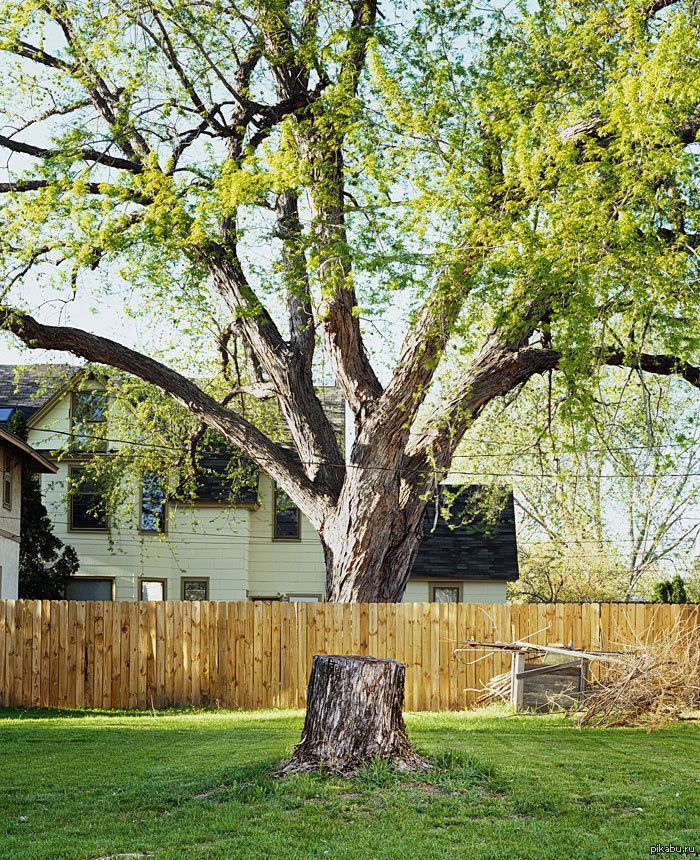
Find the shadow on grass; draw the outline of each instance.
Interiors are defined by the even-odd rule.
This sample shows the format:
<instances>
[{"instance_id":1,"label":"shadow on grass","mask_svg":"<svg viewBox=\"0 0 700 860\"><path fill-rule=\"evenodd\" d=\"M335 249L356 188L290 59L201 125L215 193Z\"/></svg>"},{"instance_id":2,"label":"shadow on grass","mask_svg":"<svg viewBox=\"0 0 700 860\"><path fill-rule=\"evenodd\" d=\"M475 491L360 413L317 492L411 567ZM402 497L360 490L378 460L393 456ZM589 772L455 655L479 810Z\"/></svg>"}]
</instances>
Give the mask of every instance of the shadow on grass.
<instances>
[{"instance_id":1,"label":"shadow on grass","mask_svg":"<svg viewBox=\"0 0 700 860\"><path fill-rule=\"evenodd\" d=\"M43 720L57 718L67 719L114 718L142 718L152 716L157 717L211 715L215 714L224 715L248 715L254 719L257 713L264 713L243 709L204 707L193 708L178 707L150 710L124 710L102 709L93 708L89 709L27 708L6 708L0 707L0 720Z\"/></svg>"}]
</instances>

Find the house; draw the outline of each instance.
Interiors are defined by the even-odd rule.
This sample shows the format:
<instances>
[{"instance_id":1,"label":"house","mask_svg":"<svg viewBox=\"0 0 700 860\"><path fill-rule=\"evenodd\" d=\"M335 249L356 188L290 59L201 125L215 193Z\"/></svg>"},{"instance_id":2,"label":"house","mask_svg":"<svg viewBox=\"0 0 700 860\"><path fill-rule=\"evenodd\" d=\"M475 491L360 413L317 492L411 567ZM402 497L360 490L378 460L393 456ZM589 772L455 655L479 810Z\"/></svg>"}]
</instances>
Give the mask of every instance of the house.
<instances>
[{"instance_id":1,"label":"house","mask_svg":"<svg viewBox=\"0 0 700 860\"><path fill-rule=\"evenodd\" d=\"M0 463L2 467L2 506L0 510L0 599L16 599L18 595L21 507L21 484L23 473L48 475L57 473L57 467L22 440L0 427Z\"/></svg>"},{"instance_id":2,"label":"house","mask_svg":"<svg viewBox=\"0 0 700 860\"><path fill-rule=\"evenodd\" d=\"M21 409L29 418L29 441L56 464L51 474L42 475L42 496L58 538L77 549L81 570L68 587L68 599L177 599L318 601L324 599L325 571L322 547L313 526L263 470L252 467L245 482L237 481L233 495L230 474L231 453L214 450L207 453L205 473L198 477L194 495L176 502L167 501L161 478L144 472L137 485L126 487L130 514L111 522L97 487L85 476L91 457L112 455L123 445L140 444L134 440L112 438L116 434L107 432L110 405L103 387L78 367L64 366L35 366L19 369L0 365L0 417L6 419L13 409ZM495 532L486 534L439 520L435 528L432 515L426 518L425 534L404 599L410 601L505 602L506 583L518 577L514 510L511 496ZM344 404L337 388L321 388L318 393L341 440L344 433ZM80 442L84 439L105 440L88 453ZM67 492L71 482L80 483L72 493Z\"/></svg>"}]
</instances>

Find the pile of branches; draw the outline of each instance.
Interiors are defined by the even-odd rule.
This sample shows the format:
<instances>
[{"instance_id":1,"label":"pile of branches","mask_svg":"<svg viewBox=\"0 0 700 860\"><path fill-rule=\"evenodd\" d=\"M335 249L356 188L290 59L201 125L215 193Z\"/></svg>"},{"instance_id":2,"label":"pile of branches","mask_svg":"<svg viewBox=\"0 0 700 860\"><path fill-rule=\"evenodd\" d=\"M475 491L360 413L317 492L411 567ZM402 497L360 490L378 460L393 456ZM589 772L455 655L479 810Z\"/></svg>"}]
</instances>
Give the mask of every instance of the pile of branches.
<instances>
[{"instance_id":1,"label":"pile of branches","mask_svg":"<svg viewBox=\"0 0 700 860\"><path fill-rule=\"evenodd\" d=\"M653 644L627 647L618 654L614 663L606 664L600 679L588 687L584 700L572 714L578 725L605 727L628 726L644 726L650 731L681 719L690 712L700 711L700 628L697 617L693 619L680 619L672 626L658 635Z\"/></svg>"},{"instance_id":2,"label":"pile of branches","mask_svg":"<svg viewBox=\"0 0 700 860\"><path fill-rule=\"evenodd\" d=\"M480 689L476 691L482 694L476 699L476 704L484 705L496 702L501 703L508 703L511 698L511 671L494 676Z\"/></svg>"}]
</instances>

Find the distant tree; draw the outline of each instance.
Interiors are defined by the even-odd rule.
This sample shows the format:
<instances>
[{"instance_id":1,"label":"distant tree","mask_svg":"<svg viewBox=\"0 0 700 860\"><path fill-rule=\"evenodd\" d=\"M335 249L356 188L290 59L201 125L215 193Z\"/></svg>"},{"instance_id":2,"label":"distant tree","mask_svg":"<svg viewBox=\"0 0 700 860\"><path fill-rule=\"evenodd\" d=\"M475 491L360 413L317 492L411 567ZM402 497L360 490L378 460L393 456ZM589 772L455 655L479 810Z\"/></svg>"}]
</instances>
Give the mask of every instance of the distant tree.
<instances>
[{"instance_id":1,"label":"distant tree","mask_svg":"<svg viewBox=\"0 0 700 860\"><path fill-rule=\"evenodd\" d=\"M670 603L670 581L666 580L658 581L654 583L652 595L652 603Z\"/></svg>"},{"instance_id":2,"label":"distant tree","mask_svg":"<svg viewBox=\"0 0 700 860\"><path fill-rule=\"evenodd\" d=\"M27 599L59 599L63 597L69 580L78 570L80 564L74 547L66 545L53 534L52 524L41 498L41 487L36 475L23 473L21 487L21 503L19 577L19 597ZM26 417L16 410L8 423L8 430L25 441L27 437Z\"/></svg>"},{"instance_id":3,"label":"distant tree","mask_svg":"<svg viewBox=\"0 0 700 860\"><path fill-rule=\"evenodd\" d=\"M676 574L671 581L670 598L670 602L676 604L684 604L688 602L688 598L686 592L685 583L682 577L678 574Z\"/></svg>"},{"instance_id":4,"label":"distant tree","mask_svg":"<svg viewBox=\"0 0 700 860\"><path fill-rule=\"evenodd\" d=\"M629 573L623 554L607 546L602 552L599 547L586 544L567 549L547 540L522 546L519 550L520 577L508 587L509 600L517 602L552 603L582 603L627 600L629 585Z\"/></svg>"},{"instance_id":5,"label":"distant tree","mask_svg":"<svg viewBox=\"0 0 700 860\"><path fill-rule=\"evenodd\" d=\"M690 573L686 576L685 581L686 592L688 597L688 602L693 603L700 603L700 558L695 561L694 566Z\"/></svg>"},{"instance_id":6,"label":"distant tree","mask_svg":"<svg viewBox=\"0 0 700 860\"><path fill-rule=\"evenodd\" d=\"M684 579L678 573L670 580L659 581L654 584L652 602L657 603L684 604L688 602L688 598Z\"/></svg>"},{"instance_id":7,"label":"distant tree","mask_svg":"<svg viewBox=\"0 0 700 860\"><path fill-rule=\"evenodd\" d=\"M611 369L602 373L590 402L571 402L566 381L556 377L533 381L508 407L509 422L504 422L503 407L490 406L461 445L456 458L456 471L465 467L497 485L505 481L513 487L518 516L518 537L521 578L510 590L525 599L570 600L624 600L648 593L650 583L669 577L671 569L689 573L700 525L693 513L700 500L700 430L700 403L681 385L661 385L656 379L632 370Z\"/></svg>"}]
</instances>

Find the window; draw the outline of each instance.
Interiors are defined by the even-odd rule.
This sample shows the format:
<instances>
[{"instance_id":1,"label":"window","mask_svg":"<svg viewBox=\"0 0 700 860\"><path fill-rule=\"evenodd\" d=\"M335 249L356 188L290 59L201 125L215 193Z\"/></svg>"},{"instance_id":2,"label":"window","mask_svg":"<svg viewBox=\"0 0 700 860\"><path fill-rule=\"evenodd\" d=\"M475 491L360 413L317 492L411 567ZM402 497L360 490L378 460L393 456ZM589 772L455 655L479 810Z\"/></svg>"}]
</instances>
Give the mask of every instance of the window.
<instances>
[{"instance_id":1,"label":"window","mask_svg":"<svg viewBox=\"0 0 700 860\"><path fill-rule=\"evenodd\" d=\"M83 601L92 600L109 601L113 600L113 579L109 578L85 577L75 577L70 579L66 592L66 596L68 600L79 600Z\"/></svg>"},{"instance_id":2,"label":"window","mask_svg":"<svg viewBox=\"0 0 700 860\"><path fill-rule=\"evenodd\" d=\"M108 527L107 509L103 491L95 479L85 476L83 468L70 468L70 475L71 490L70 495L70 530L106 531Z\"/></svg>"},{"instance_id":3,"label":"window","mask_svg":"<svg viewBox=\"0 0 700 860\"><path fill-rule=\"evenodd\" d=\"M182 587L181 591L182 595L182 600L193 601L201 601L209 599L209 578L188 578L181 579Z\"/></svg>"},{"instance_id":4,"label":"window","mask_svg":"<svg viewBox=\"0 0 700 860\"><path fill-rule=\"evenodd\" d=\"M446 585L431 585L431 596L432 602L443 603L459 603L460 601L461 591L460 586Z\"/></svg>"},{"instance_id":5,"label":"window","mask_svg":"<svg viewBox=\"0 0 700 860\"><path fill-rule=\"evenodd\" d=\"M3 498L3 505L5 509L10 510L12 509L12 464L7 451L5 451L3 462L4 463L2 476L3 480L3 488L2 492Z\"/></svg>"},{"instance_id":6,"label":"window","mask_svg":"<svg viewBox=\"0 0 700 860\"><path fill-rule=\"evenodd\" d=\"M284 490L275 485L274 492L274 503L273 520L274 526L273 537L277 540L299 540L301 536L301 515L298 509Z\"/></svg>"},{"instance_id":7,"label":"window","mask_svg":"<svg viewBox=\"0 0 700 860\"><path fill-rule=\"evenodd\" d=\"M166 580L162 579L147 579L141 578L139 581L139 595L138 599L144 601L160 601L165 600L166 592Z\"/></svg>"},{"instance_id":8,"label":"window","mask_svg":"<svg viewBox=\"0 0 700 860\"><path fill-rule=\"evenodd\" d=\"M165 483L162 477L153 473L144 473L142 477L141 496L141 506L139 527L142 532L157 533L165 531Z\"/></svg>"},{"instance_id":9,"label":"window","mask_svg":"<svg viewBox=\"0 0 700 860\"><path fill-rule=\"evenodd\" d=\"M103 452L107 450L106 433L106 395L104 391L98 390L85 390L72 392L71 418L72 448L83 451L99 451Z\"/></svg>"},{"instance_id":10,"label":"window","mask_svg":"<svg viewBox=\"0 0 700 860\"><path fill-rule=\"evenodd\" d=\"M288 601L292 603L317 603L321 601L321 597L318 595L306 595L300 594L296 595L290 594L288 597Z\"/></svg>"}]
</instances>

